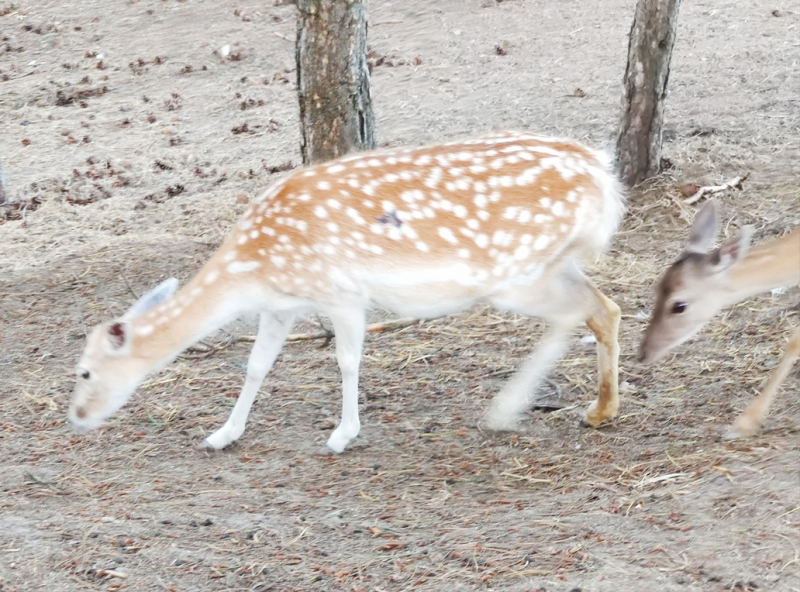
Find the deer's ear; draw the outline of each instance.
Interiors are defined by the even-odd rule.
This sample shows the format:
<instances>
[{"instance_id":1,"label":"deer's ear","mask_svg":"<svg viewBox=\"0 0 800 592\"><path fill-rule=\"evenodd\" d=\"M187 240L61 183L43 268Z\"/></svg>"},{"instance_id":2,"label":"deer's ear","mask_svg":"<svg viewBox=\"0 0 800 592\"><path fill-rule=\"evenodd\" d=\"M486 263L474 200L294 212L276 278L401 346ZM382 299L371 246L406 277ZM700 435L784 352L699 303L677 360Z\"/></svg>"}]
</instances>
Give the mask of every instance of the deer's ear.
<instances>
[{"instance_id":1,"label":"deer's ear","mask_svg":"<svg viewBox=\"0 0 800 592\"><path fill-rule=\"evenodd\" d=\"M689 239L688 243L685 249L686 252L707 253L713 246L717 234L718 218L716 202L710 199L697 213L691 227Z\"/></svg>"},{"instance_id":2,"label":"deer's ear","mask_svg":"<svg viewBox=\"0 0 800 592\"><path fill-rule=\"evenodd\" d=\"M106 352L115 356L124 355L130 351L131 339L131 330L130 323L126 321L115 321L108 324L105 329L104 342Z\"/></svg>"},{"instance_id":3,"label":"deer's ear","mask_svg":"<svg viewBox=\"0 0 800 592\"><path fill-rule=\"evenodd\" d=\"M163 281L157 286L139 298L125 314L122 320L129 320L137 317L169 298L175 293L178 287L178 280L174 277Z\"/></svg>"},{"instance_id":4,"label":"deer's ear","mask_svg":"<svg viewBox=\"0 0 800 592\"><path fill-rule=\"evenodd\" d=\"M727 271L745 257L749 249L753 228L750 226L745 226L734 236L726 241L717 249L708 254L706 258L706 264L710 266L711 273L723 273Z\"/></svg>"}]
</instances>

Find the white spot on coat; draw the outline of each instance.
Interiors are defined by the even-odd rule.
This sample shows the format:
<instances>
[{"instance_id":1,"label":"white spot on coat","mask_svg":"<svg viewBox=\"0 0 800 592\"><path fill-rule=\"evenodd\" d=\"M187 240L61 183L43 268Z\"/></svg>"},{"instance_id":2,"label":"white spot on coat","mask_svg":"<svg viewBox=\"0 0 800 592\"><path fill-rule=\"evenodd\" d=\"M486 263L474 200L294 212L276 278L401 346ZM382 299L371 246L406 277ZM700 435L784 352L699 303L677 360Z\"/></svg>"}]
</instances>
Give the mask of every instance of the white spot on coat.
<instances>
[{"instance_id":1,"label":"white spot on coat","mask_svg":"<svg viewBox=\"0 0 800 592\"><path fill-rule=\"evenodd\" d=\"M228 272L233 274L250 272L260 267L262 263L255 261L242 262L238 261L234 261L227 265L226 269Z\"/></svg>"},{"instance_id":2,"label":"white spot on coat","mask_svg":"<svg viewBox=\"0 0 800 592\"><path fill-rule=\"evenodd\" d=\"M453 208L453 212L457 217L462 218L466 218L468 214L468 211L466 207L462 205L458 204Z\"/></svg>"},{"instance_id":3,"label":"white spot on coat","mask_svg":"<svg viewBox=\"0 0 800 592\"><path fill-rule=\"evenodd\" d=\"M458 244L458 240L453 233L452 230L446 227L439 227L438 232L439 236L447 242L451 244Z\"/></svg>"},{"instance_id":4,"label":"white spot on coat","mask_svg":"<svg viewBox=\"0 0 800 592\"><path fill-rule=\"evenodd\" d=\"M492 244L502 247L510 246L513 238L513 234L502 230L496 230L492 237Z\"/></svg>"},{"instance_id":5,"label":"white spot on coat","mask_svg":"<svg viewBox=\"0 0 800 592\"><path fill-rule=\"evenodd\" d=\"M538 251L541 251L547 248L547 247L552 241L552 237L548 235L539 235L536 239L533 245L533 248Z\"/></svg>"}]
</instances>

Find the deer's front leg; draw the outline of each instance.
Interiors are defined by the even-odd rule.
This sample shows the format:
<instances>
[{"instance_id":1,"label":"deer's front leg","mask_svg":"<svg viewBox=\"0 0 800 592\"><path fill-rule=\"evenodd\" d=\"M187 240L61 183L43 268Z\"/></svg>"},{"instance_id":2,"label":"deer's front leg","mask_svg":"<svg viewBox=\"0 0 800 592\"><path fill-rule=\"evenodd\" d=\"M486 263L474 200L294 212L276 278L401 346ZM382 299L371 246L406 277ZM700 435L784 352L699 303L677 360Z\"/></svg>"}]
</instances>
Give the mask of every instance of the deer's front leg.
<instances>
[{"instance_id":1,"label":"deer's front leg","mask_svg":"<svg viewBox=\"0 0 800 592\"><path fill-rule=\"evenodd\" d=\"M286 338L294 323L295 315L291 313L273 313L265 312L260 315L258 333L247 363L247 375L243 388L229 417L224 425L204 440L204 444L207 448L216 449L222 449L235 441L243 434L249 414L259 388L265 377L271 368Z\"/></svg>"},{"instance_id":2,"label":"deer's front leg","mask_svg":"<svg viewBox=\"0 0 800 592\"><path fill-rule=\"evenodd\" d=\"M759 430L768 412L774 396L788 374L791 368L800 355L800 327L796 328L778 365L773 371L766 385L760 393L728 429L724 437L727 440L752 436Z\"/></svg>"}]
</instances>

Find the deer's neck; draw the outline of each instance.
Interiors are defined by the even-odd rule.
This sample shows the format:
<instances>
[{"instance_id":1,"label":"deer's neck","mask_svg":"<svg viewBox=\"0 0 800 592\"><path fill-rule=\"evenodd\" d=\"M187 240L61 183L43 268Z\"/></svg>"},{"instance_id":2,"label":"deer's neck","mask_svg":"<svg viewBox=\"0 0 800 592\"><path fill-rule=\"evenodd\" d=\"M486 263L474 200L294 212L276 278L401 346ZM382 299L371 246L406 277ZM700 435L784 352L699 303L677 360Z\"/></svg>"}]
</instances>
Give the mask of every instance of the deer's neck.
<instances>
[{"instance_id":1,"label":"deer's neck","mask_svg":"<svg viewBox=\"0 0 800 592\"><path fill-rule=\"evenodd\" d=\"M753 247L741 262L732 268L728 278L727 286L729 294L728 301L732 304L748 297L776 288L800 284L800 227L784 237L773 242Z\"/></svg>"},{"instance_id":2,"label":"deer's neck","mask_svg":"<svg viewBox=\"0 0 800 592\"><path fill-rule=\"evenodd\" d=\"M226 281L216 261L212 260L182 289L171 298L153 309L133 320L134 341L132 354L147 360L151 371L156 371L169 363L184 350L236 318L253 310L253 305L258 299L256 294L248 294L254 287L244 283L240 284Z\"/></svg>"}]
</instances>

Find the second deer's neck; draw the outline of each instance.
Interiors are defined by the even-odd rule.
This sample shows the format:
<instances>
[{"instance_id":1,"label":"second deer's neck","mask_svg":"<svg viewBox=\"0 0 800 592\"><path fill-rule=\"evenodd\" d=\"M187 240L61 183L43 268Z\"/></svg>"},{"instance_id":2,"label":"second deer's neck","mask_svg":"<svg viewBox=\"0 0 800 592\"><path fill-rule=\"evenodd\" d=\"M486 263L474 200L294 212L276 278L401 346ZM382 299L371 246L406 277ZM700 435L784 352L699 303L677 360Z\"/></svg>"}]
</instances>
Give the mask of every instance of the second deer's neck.
<instances>
[{"instance_id":1,"label":"second deer's neck","mask_svg":"<svg viewBox=\"0 0 800 592\"><path fill-rule=\"evenodd\" d=\"M757 294L780 287L796 285L800 282L800 229L795 229L792 233L772 242L753 247L743 260L731 269L728 279L729 301L733 303Z\"/></svg>"}]
</instances>

